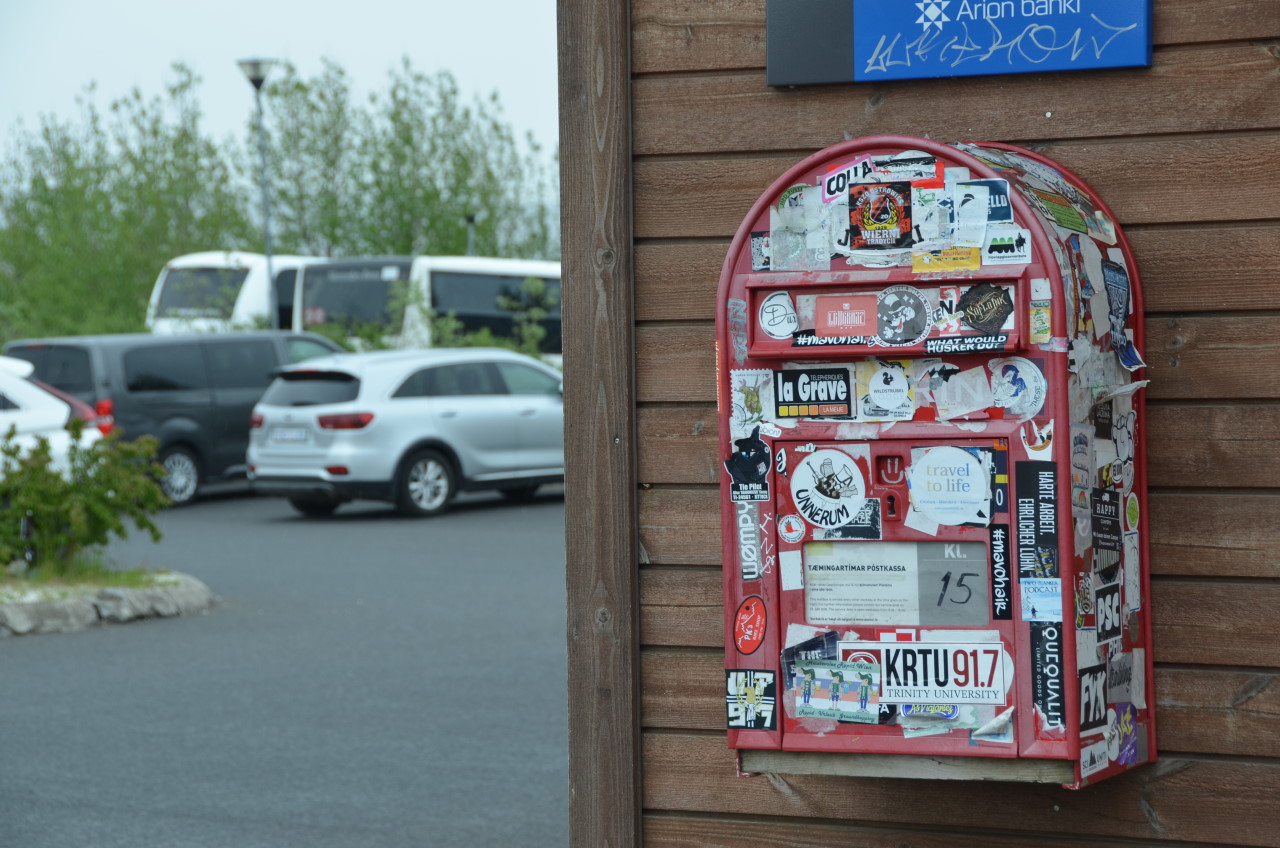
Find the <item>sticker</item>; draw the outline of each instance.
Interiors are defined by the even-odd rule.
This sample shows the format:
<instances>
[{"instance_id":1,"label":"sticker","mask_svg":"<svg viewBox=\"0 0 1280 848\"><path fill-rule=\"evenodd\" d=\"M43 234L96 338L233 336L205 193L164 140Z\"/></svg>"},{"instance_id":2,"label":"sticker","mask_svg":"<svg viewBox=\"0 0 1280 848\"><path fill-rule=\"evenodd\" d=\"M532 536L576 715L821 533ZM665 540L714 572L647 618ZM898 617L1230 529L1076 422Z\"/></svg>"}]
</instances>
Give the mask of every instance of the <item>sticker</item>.
<instances>
[{"instance_id":1,"label":"sticker","mask_svg":"<svg viewBox=\"0 0 1280 848\"><path fill-rule=\"evenodd\" d=\"M730 374L730 390L731 396L730 429L734 437L740 437L750 432L752 428L763 425L765 409L773 409L772 378L773 372L766 369L732 370Z\"/></svg>"},{"instance_id":2,"label":"sticker","mask_svg":"<svg viewBox=\"0 0 1280 848\"><path fill-rule=\"evenodd\" d=\"M877 543L814 542L805 546L805 621L820 625L985 626L988 622L988 591L986 551L982 542L919 542L889 541Z\"/></svg>"},{"instance_id":3,"label":"sticker","mask_svg":"<svg viewBox=\"0 0 1280 848\"><path fill-rule=\"evenodd\" d=\"M735 502L740 574L743 581L760 580L763 576L763 564L759 518L759 507L755 501L744 500Z\"/></svg>"},{"instance_id":4,"label":"sticker","mask_svg":"<svg viewBox=\"0 0 1280 848\"><path fill-rule=\"evenodd\" d=\"M1112 440L1113 411L1114 401L1109 399L1094 405L1093 410L1093 417L1096 437L1101 440Z\"/></svg>"},{"instance_id":5,"label":"sticker","mask_svg":"<svg viewBox=\"0 0 1280 848\"><path fill-rule=\"evenodd\" d=\"M908 150L886 157L877 157L873 160L877 176L881 181L897 180L906 181L925 187L941 188L943 184L943 166L936 158L921 151Z\"/></svg>"},{"instance_id":6,"label":"sticker","mask_svg":"<svg viewBox=\"0 0 1280 848\"><path fill-rule=\"evenodd\" d=\"M1085 572L1076 574L1075 609L1075 625L1078 630L1096 630L1096 617L1094 613L1094 598L1093 577L1091 573ZM1096 634L1094 643L1096 651Z\"/></svg>"},{"instance_id":7,"label":"sticker","mask_svg":"<svg viewBox=\"0 0 1280 848\"><path fill-rule=\"evenodd\" d=\"M1109 703L1133 700L1133 683L1136 675L1144 673L1143 665L1144 653L1143 648L1132 651L1110 653L1107 662L1107 691L1106 698Z\"/></svg>"},{"instance_id":8,"label":"sticker","mask_svg":"<svg viewBox=\"0 0 1280 848\"><path fill-rule=\"evenodd\" d=\"M980 263L980 251L985 241L990 192L986 186L962 182L951 185L951 239L953 245L972 248L975 252Z\"/></svg>"},{"instance_id":9,"label":"sticker","mask_svg":"<svg viewBox=\"0 0 1280 848\"><path fill-rule=\"evenodd\" d=\"M747 336L748 308L745 301L731 298L726 302L727 321L735 362L741 366L747 357Z\"/></svg>"},{"instance_id":10,"label":"sticker","mask_svg":"<svg viewBox=\"0 0 1280 848\"><path fill-rule=\"evenodd\" d=\"M933 392L933 400L938 419L945 420L957 418L987 409L994 403L990 382L985 368L978 366L948 376Z\"/></svg>"},{"instance_id":11,"label":"sticker","mask_svg":"<svg viewBox=\"0 0 1280 848\"><path fill-rule=\"evenodd\" d=\"M911 363L904 360L860 362L857 367L859 404L858 417L860 421L882 421L909 420L914 416L915 400L907 370Z\"/></svg>"},{"instance_id":12,"label":"sticker","mask_svg":"<svg viewBox=\"0 0 1280 848\"><path fill-rule=\"evenodd\" d=\"M853 410L849 371L845 368L829 369L793 369L774 372L774 391L776 415L780 418L825 418L847 419L852 417Z\"/></svg>"},{"instance_id":13,"label":"sticker","mask_svg":"<svg viewBox=\"0 0 1280 848\"><path fill-rule=\"evenodd\" d=\"M850 248L855 249L905 248L910 246L913 238L911 212L911 186L909 182L887 182L883 183L857 184L849 186L849 215L851 230Z\"/></svg>"},{"instance_id":14,"label":"sticker","mask_svg":"<svg viewBox=\"0 0 1280 848\"><path fill-rule=\"evenodd\" d=\"M781 582L783 591L804 589L804 582L801 551L797 550L781 550L778 555Z\"/></svg>"},{"instance_id":15,"label":"sticker","mask_svg":"<svg viewBox=\"0 0 1280 848\"><path fill-rule=\"evenodd\" d=\"M753 271L770 271L770 234L768 230L763 231L755 231L750 233L751 262Z\"/></svg>"},{"instance_id":16,"label":"sticker","mask_svg":"<svg viewBox=\"0 0 1280 848\"><path fill-rule=\"evenodd\" d=\"M1094 482L1096 466L1094 462L1093 439L1092 427L1081 424L1071 424L1071 509L1073 517L1084 518L1090 516L1090 492Z\"/></svg>"},{"instance_id":17,"label":"sticker","mask_svg":"<svg viewBox=\"0 0 1280 848\"><path fill-rule=\"evenodd\" d=\"M1080 736L1084 737L1100 731L1106 726L1106 668L1104 664L1079 669Z\"/></svg>"},{"instance_id":18,"label":"sticker","mask_svg":"<svg viewBox=\"0 0 1280 848\"><path fill-rule=\"evenodd\" d=\"M931 310L923 293L911 286L899 285L882 290L877 297L877 336L883 344L890 346L908 346L918 344L926 338L931 328L930 316Z\"/></svg>"},{"instance_id":19,"label":"sticker","mask_svg":"<svg viewBox=\"0 0 1280 848\"><path fill-rule=\"evenodd\" d=\"M1030 305L1030 312L1029 317L1030 333L1029 337L1030 343L1043 345L1051 343L1052 305L1050 300L1031 300Z\"/></svg>"},{"instance_id":20,"label":"sticker","mask_svg":"<svg viewBox=\"0 0 1280 848\"><path fill-rule=\"evenodd\" d=\"M1020 190L1031 204L1044 217L1060 227L1080 233L1087 233L1087 225L1079 210L1060 194L1021 185Z\"/></svg>"},{"instance_id":21,"label":"sticker","mask_svg":"<svg viewBox=\"0 0 1280 848\"><path fill-rule=\"evenodd\" d=\"M1015 481L1019 578L1059 577L1058 562L1057 482L1056 463L1044 461L1023 461L1015 464Z\"/></svg>"},{"instance_id":22,"label":"sticker","mask_svg":"<svg viewBox=\"0 0 1280 848\"><path fill-rule=\"evenodd\" d=\"M815 333L819 336L870 336L876 333L877 296L872 294L860 295L832 295L816 297L814 305Z\"/></svg>"},{"instance_id":23,"label":"sticker","mask_svg":"<svg viewBox=\"0 0 1280 848\"><path fill-rule=\"evenodd\" d=\"M991 380L992 395L995 405L1006 409L1008 416L1019 418L1031 417L1039 413L1044 403L1047 393L1046 380L1038 365L1020 356L993 360L987 364L992 375Z\"/></svg>"},{"instance_id":24,"label":"sticker","mask_svg":"<svg viewBox=\"0 0 1280 848\"><path fill-rule=\"evenodd\" d=\"M815 541L856 540L878 540L882 538L880 500L876 498L869 498L851 521L838 527L826 529L816 529L812 534Z\"/></svg>"},{"instance_id":25,"label":"sticker","mask_svg":"<svg viewBox=\"0 0 1280 848\"><path fill-rule=\"evenodd\" d=\"M1096 589L1095 598L1097 640L1100 645L1119 642L1122 638L1123 622L1121 603L1121 585L1119 581Z\"/></svg>"},{"instance_id":26,"label":"sticker","mask_svg":"<svg viewBox=\"0 0 1280 848\"><path fill-rule=\"evenodd\" d=\"M836 660L838 635L835 631L828 630L783 649L781 653L781 662L784 679L784 689L790 690L796 687L799 676L798 665L807 661L828 660ZM788 638L792 635L789 627Z\"/></svg>"},{"instance_id":27,"label":"sticker","mask_svg":"<svg viewBox=\"0 0 1280 848\"><path fill-rule=\"evenodd\" d=\"M791 475L791 494L796 507L805 520L818 527L833 528L848 523L863 507L866 499L863 473L851 456L839 450L821 449L805 457Z\"/></svg>"},{"instance_id":28,"label":"sticker","mask_svg":"<svg viewBox=\"0 0 1280 848\"><path fill-rule=\"evenodd\" d=\"M1041 731L1061 731L1065 729L1065 714L1063 684L1063 663L1061 625L1053 623L1031 623L1030 628L1030 637L1032 656L1032 688L1033 702L1043 725Z\"/></svg>"},{"instance_id":29,"label":"sticker","mask_svg":"<svg viewBox=\"0 0 1280 848\"><path fill-rule=\"evenodd\" d=\"M794 544L800 541L803 537L806 531L803 521L798 514L790 514L780 517L778 523L778 532L783 541Z\"/></svg>"},{"instance_id":30,"label":"sticker","mask_svg":"<svg viewBox=\"0 0 1280 848\"><path fill-rule=\"evenodd\" d=\"M980 269L982 262L982 253L979 247L952 246L933 250L912 251L912 272L918 274L961 271L975 271Z\"/></svg>"},{"instance_id":31,"label":"sticker","mask_svg":"<svg viewBox=\"0 0 1280 848\"><path fill-rule=\"evenodd\" d=\"M906 704L901 707L901 716L906 717L924 717L948 720L952 720L958 718L960 714L960 709L958 705L948 704Z\"/></svg>"},{"instance_id":32,"label":"sticker","mask_svg":"<svg viewBox=\"0 0 1280 848\"><path fill-rule=\"evenodd\" d=\"M1042 429L1036 421L1028 422L1020 431L1023 447L1029 454L1046 452L1051 449L1053 437L1053 421L1049 420Z\"/></svg>"},{"instance_id":33,"label":"sticker","mask_svg":"<svg viewBox=\"0 0 1280 848\"><path fill-rule=\"evenodd\" d=\"M956 338L930 338L925 341L925 352L929 354L951 354L999 351L1005 350L1008 345L1008 334L997 334L995 335L967 336Z\"/></svg>"},{"instance_id":34,"label":"sticker","mask_svg":"<svg viewBox=\"0 0 1280 848\"><path fill-rule=\"evenodd\" d=\"M914 448L908 475L908 487L912 506L937 524L952 526L966 524L987 525L991 520L989 459L985 456L981 459L969 451L953 446L932 448Z\"/></svg>"},{"instance_id":35,"label":"sticker","mask_svg":"<svg viewBox=\"0 0 1280 848\"><path fill-rule=\"evenodd\" d=\"M1103 740L1081 747L1081 753L1080 770L1082 778L1088 777L1106 768L1109 763L1107 740Z\"/></svg>"},{"instance_id":36,"label":"sticker","mask_svg":"<svg viewBox=\"0 0 1280 848\"><path fill-rule=\"evenodd\" d=\"M879 180L870 156L864 155L842 166L820 178L823 203L829 203L841 197L846 196L851 185Z\"/></svg>"},{"instance_id":37,"label":"sticker","mask_svg":"<svg viewBox=\"0 0 1280 848\"><path fill-rule=\"evenodd\" d=\"M993 620L1012 620L1012 610L1009 565L1009 527L1005 524L992 524L990 530L990 554L992 597L991 616Z\"/></svg>"},{"instance_id":38,"label":"sticker","mask_svg":"<svg viewBox=\"0 0 1280 848\"><path fill-rule=\"evenodd\" d=\"M1130 286L1127 272L1123 266L1114 262L1102 260L1102 268L1110 325L1110 341L1112 349L1119 351L1126 346L1127 339L1124 333L1125 325L1128 319L1130 298Z\"/></svg>"},{"instance_id":39,"label":"sticker","mask_svg":"<svg viewBox=\"0 0 1280 848\"><path fill-rule=\"evenodd\" d=\"M1009 198L1009 183L1006 179L989 178L959 181L955 184L957 191L963 191L978 187L985 188L988 199L988 204L985 217L988 223L1005 223L1013 221L1013 213Z\"/></svg>"},{"instance_id":40,"label":"sticker","mask_svg":"<svg viewBox=\"0 0 1280 848\"><path fill-rule=\"evenodd\" d=\"M1100 577L1102 583L1110 583L1117 580L1120 566L1123 547L1120 514L1119 494L1111 489L1093 488L1091 495L1092 514L1091 525L1093 556L1092 571Z\"/></svg>"},{"instance_id":41,"label":"sticker","mask_svg":"<svg viewBox=\"0 0 1280 848\"><path fill-rule=\"evenodd\" d=\"M1020 577L1018 582L1021 600L1022 621L1035 622L1063 622L1061 579L1055 577L1049 578Z\"/></svg>"},{"instance_id":42,"label":"sticker","mask_svg":"<svg viewBox=\"0 0 1280 848\"><path fill-rule=\"evenodd\" d=\"M879 702L892 704L951 703L1005 705L1009 687L1005 674L1006 656L1002 642L842 642L838 644L840 660L847 662L864 664L879 670Z\"/></svg>"},{"instance_id":43,"label":"sticker","mask_svg":"<svg viewBox=\"0 0 1280 848\"><path fill-rule=\"evenodd\" d=\"M761 304L758 316L760 328L768 337L779 340L789 339L798 328L798 321L790 295L785 291L776 291L768 295Z\"/></svg>"},{"instance_id":44,"label":"sticker","mask_svg":"<svg viewBox=\"0 0 1280 848\"><path fill-rule=\"evenodd\" d=\"M767 618L765 602L762 597L754 595L744 599L738 607L734 621L734 642L739 653L749 655L758 650L764 640Z\"/></svg>"},{"instance_id":45,"label":"sticker","mask_svg":"<svg viewBox=\"0 0 1280 848\"><path fill-rule=\"evenodd\" d=\"M880 719L880 669L875 664L860 661L818 660L797 665L797 685L795 693L795 710L798 718L822 718L845 722L876 724Z\"/></svg>"},{"instance_id":46,"label":"sticker","mask_svg":"<svg viewBox=\"0 0 1280 848\"><path fill-rule=\"evenodd\" d=\"M736 451L725 461L724 466L731 479L731 501L765 501L769 499L767 479L771 458L768 446L759 437L759 429L757 425L748 437L734 440Z\"/></svg>"},{"instance_id":47,"label":"sticker","mask_svg":"<svg viewBox=\"0 0 1280 848\"><path fill-rule=\"evenodd\" d=\"M1135 531L1124 534L1124 596L1127 609L1132 612L1141 609L1142 605L1140 550L1139 534Z\"/></svg>"},{"instance_id":48,"label":"sticker","mask_svg":"<svg viewBox=\"0 0 1280 848\"><path fill-rule=\"evenodd\" d=\"M1125 765L1132 765L1137 763L1138 755L1138 728L1136 711L1133 705L1129 703L1116 703L1114 727L1116 738L1114 759L1119 763ZM1111 755L1113 749L1109 739L1108 755Z\"/></svg>"},{"instance_id":49,"label":"sticker","mask_svg":"<svg viewBox=\"0 0 1280 848\"><path fill-rule=\"evenodd\" d=\"M751 669L726 669L727 727L733 729L776 730L776 672Z\"/></svg>"},{"instance_id":50,"label":"sticker","mask_svg":"<svg viewBox=\"0 0 1280 848\"><path fill-rule=\"evenodd\" d=\"M994 333L1001 329L1013 311L1013 302L1008 288L987 283L982 283L965 290L958 303L959 310L963 313L963 322L968 326L983 333Z\"/></svg>"},{"instance_id":51,"label":"sticker","mask_svg":"<svg viewBox=\"0 0 1280 848\"><path fill-rule=\"evenodd\" d=\"M1030 230L1018 227L993 227L988 229L981 255L982 264L989 265L1026 264L1032 262Z\"/></svg>"}]
</instances>

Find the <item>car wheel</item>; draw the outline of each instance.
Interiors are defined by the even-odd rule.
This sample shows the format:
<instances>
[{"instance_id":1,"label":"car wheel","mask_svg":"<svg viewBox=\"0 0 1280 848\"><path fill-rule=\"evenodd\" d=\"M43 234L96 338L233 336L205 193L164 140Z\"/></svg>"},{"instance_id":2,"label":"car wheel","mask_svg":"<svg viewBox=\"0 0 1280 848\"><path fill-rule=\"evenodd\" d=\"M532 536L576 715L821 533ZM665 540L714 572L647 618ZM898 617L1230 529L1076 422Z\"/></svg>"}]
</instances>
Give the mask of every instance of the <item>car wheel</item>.
<instances>
[{"instance_id":1,"label":"car wheel","mask_svg":"<svg viewBox=\"0 0 1280 848\"><path fill-rule=\"evenodd\" d=\"M453 467L444 456L434 450L423 450L411 455L404 464L398 481L397 506L401 513L412 516L425 516L441 513L447 508L454 494L456 483Z\"/></svg>"},{"instance_id":2,"label":"car wheel","mask_svg":"<svg viewBox=\"0 0 1280 848\"><path fill-rule=\"evenodd\" d=\"M522 503L530 501L534 497L539 485L527 485L522 487L508 488L500 490L502 496L510 502L517 503Z\"/></svg>"},{"instance_id":3,"label":"car wheel","mask_svg":"<svg viewBox=\"0 0 1280 848\"><path fill-rule=\"evenodd\" d=\"M297 512L310 517L322 517L331 515L341 503L337 500L331 499L303 498L290 498L289 503Z\"/></svg>"},{"instance_id":4,"label":"car wheel","mask_svg":"<svg viewBox=\"0 0 1280 848\"><path fill-rule=\"evenodd\" d=\"M173 446L162 451L158 460L166 473L160 481L161 489L175 506L189 503L195 496L199 482L199 465L195 454L185 447Z\"/></svg>"}]
</instances>

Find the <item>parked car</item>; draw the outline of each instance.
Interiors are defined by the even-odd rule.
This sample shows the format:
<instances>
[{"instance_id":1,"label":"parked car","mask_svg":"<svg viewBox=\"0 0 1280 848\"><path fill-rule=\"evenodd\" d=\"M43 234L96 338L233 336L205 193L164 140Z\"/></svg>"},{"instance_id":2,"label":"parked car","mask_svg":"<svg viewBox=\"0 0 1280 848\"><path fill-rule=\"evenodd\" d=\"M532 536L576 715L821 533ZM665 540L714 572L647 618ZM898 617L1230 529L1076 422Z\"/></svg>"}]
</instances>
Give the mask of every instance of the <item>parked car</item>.
<instances>
[{"instance_id":1,"label":"parked car","mask_svg":"<svg viewBox=\"0 0 1280 848\"><path fill-rule=\"evenodd\" d=\"M146 435L155 436L159 443L157 458L167 471L161 486L175 504L190 502L203 482L244 476L250 412L280 366L342 350L337 344L314 334L280 331L249 331L185 336L140 334L99 335L17 340L5 345L4 354L32 363L36 378L90 405L104 433L118 428L130 440Z\"/></svg>"},{"instance_id":2,"label":"parked car","mask_svg":"<svg viewBox=\"0 0 1280 848\"><path fill-rule=\"evenodd\" d=\"M342 503L357 499L387 500L408 516L442 513L459 490L497 489L512 500L531 497L540 484L564 481L562 377L558 371L530 357L499 349L465 348L359 353L313 360L281 371L254 409L248 454L249 476L255 492L284 497L303 515L330 515Z\"/></svg>"},{"instance_id":3,"label":"parked car","mask_svg":"<svg viewBox=\"0 0 1280 848\"><path fill-rule=\"evenodd\" d=\"M69 455L73 439L70 429L71 421L77 417L85 423L80 439L81 444L88 445L101 438L101 432L95 427L96 417L91 407L79 400L31 378L34 368L30 362L6 356L0 356L0 439L13 428L15 440L24 454L30 452L42 437L48 443L52 467L64 473L69 470Z\"/></svg>"}]
</instances>

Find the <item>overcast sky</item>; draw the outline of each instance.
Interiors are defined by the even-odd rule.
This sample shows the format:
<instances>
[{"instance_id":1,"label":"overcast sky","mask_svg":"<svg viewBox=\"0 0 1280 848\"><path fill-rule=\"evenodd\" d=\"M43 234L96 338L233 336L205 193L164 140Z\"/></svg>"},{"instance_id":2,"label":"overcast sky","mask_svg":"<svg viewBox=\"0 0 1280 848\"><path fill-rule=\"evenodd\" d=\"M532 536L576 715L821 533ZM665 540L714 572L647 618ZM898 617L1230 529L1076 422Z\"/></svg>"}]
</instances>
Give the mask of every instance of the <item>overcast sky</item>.
<instances>
[{"instance_id":1,"label":"overcast sky","mask_svg":"<svg viewBox=\"0 0 1280 848\"><path fill-rule=\"evenodd\" d=\"M197 91L206 131L219 138L229 134L242 138L253 111L253 92L235 62L242 58L267 57L292 61L304 78L319 73L322 58L334 59L346 71L358 103L371 91L385 91L389 70L407 55L415 69L429 73L449 69L467 95L498 91L508 123L520 134L529 129L547 149L557 144L555 0L398 0L228 0L191 4L145 0L0 0L0 144L7 144L16 121L34 131L43 112L70 119L77 115L75 99L91 81L98 83L95 101L101 110L136 86L148 98L161 95L172 80L171 64L183 61L203 79Z\"/></svg>"}]
</instances>

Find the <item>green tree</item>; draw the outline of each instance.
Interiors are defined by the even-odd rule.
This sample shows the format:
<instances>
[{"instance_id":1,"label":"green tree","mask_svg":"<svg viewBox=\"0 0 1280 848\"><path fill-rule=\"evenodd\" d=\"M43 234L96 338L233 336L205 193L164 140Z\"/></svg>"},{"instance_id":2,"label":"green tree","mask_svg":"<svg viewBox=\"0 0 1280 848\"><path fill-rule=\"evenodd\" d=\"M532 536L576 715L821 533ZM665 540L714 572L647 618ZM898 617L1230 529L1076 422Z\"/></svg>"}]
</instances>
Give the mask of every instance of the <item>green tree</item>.
<instances>
[{"instance_id":1,"label":"green tree","mask_svg":"<svg viewBox=\"0 0 1280 848\"><path fill-rule=\"evenodd\" d=\"M156 276L168 259L199 250L242 248L253 243L254 230L246 210L249 206L243 184L235 178L231 156L200 130L201 112L194 94L200 80L186 66L174 65L175 78L164 96L147 99L138 91L112 102L105 117L94 104L92 86L79 100L81 114L79 122L43 117L38 131L18 133L14 147L0 163L0 334L4 337L143 330L146 303Z\"/></svg>"},{"instance_id":2,"label":"green tree","mask_svg":"<svg viewBox=\"0 0 1280 848\"><path fill-rule=\"evenodd\" d=\"M280 210L280 242L283 249L323 255L461 255L467 251L469 215L474 219L476 255L528 258L558 258L558 170L530 135L519 141L504 119L497 94L465 104L454 77L446 71L431 75L416 71L405 58L390 74L387 91L371 95L366 106L354 105L345 73L329 60L315 79L301 79L292 65L265 88L273 201Z\"/></svg>"}]
</instances>

